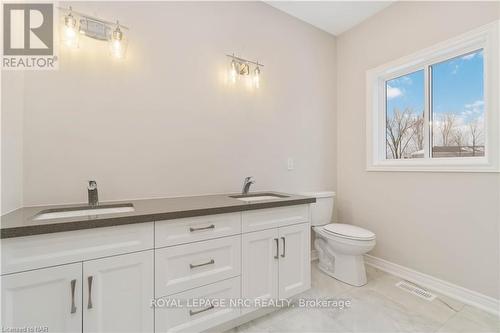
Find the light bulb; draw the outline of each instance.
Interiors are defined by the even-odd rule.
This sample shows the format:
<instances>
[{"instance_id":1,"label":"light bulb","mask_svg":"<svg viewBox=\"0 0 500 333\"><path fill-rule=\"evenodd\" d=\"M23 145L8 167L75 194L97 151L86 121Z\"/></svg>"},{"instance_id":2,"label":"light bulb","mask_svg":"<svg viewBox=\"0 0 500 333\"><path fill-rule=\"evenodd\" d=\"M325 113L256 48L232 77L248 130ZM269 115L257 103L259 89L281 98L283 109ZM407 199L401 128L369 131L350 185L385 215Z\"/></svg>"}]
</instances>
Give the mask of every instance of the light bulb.
<instances>
[{"instance_id":1,"label":"light bulb","mask_svg":"<svg viewBox=\"0 0 500 333\"><path fill-rule=\"evenodd\" d=\"M237 65L235 60L233 59L231 62L231 66L229 74L230 80L232 84L236 83L237 73Z\"/></svg>"},{"instance_id":2,"label":"light bulb","mask_svg":"<svg viewBox=\"0 0 500 333\"><path fill-rule=\"evenodd\" d=\"M116 27L112 32L110 40L110 48L112 56L118 59L123 59L125 56L127 48L127 40L126 40L122 31L120 28L119 22L117 22L117 26Z\"/></svg>"},{"instance_id":3,"label":"light bulb","mask_svg":"<svg viewBox=\"0 0 500 333\"><path fill-rule=\"evenodd\" d=\"M258 64L254 71L254 78L253 76L254 86L257 88L261 87L260 86L260 74L261 72L259 67Z\"/></svg>"},{"instance_id":4,"label":"light bulb","mask_svg":"<svg viewBox=\"0 0 500 333\"><path fill-rule=\"evenodd\" d=\"M117 58L122 58L123 56L123 48L120 40L113 40L112 43L112 54Z\"/></svg>"},{"instance_id":5,"label":"light bulb","mask_svg":"<svg viewBox=\"0 0 500 333\"><path fill-rule=\"evenodd\" d=\"M70 10L68 14L69 15L66 15L64 19L63 40L65 45L70 48L77 48L78 46L79 37L77 26L77 22L76 18L72 15L71 8L70 6Z\"/></svg>"}]
</instances>

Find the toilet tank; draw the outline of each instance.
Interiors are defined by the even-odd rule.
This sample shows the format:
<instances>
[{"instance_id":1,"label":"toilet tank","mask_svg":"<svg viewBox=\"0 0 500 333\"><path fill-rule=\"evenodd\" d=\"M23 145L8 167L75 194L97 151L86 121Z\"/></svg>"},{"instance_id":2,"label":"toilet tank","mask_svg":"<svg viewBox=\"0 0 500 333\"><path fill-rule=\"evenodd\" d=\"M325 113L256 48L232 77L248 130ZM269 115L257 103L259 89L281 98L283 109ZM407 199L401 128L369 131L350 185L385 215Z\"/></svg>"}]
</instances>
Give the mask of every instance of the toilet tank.
<instances>
[{"instance_id":1,"label":"toilet tank","mask_svg":"<svg viewBox=\"0 0 500 333\"><path fill-rule=\"evenodd\" d=\"M335 196L335 192L329 191L323 191L321 192L314 192L300 193L303 195L317 198L316 199L316 203L311 204L311 222L312 226L316 226L328 224L333 222L334 202Z\"/></svg>"}]
</instances>

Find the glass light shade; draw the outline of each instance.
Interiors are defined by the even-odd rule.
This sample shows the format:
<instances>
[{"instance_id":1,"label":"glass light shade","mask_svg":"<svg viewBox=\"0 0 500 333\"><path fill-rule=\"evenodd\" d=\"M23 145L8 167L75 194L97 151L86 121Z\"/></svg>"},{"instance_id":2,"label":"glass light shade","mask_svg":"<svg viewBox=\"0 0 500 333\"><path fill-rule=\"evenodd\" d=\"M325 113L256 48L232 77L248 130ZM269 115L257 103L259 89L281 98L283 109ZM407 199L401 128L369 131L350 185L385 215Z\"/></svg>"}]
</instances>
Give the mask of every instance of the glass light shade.
<instances>
[{"instance_id":1,"label":"glass light shade","mask_svg":"<svg viewBox=\"0 0 500 333\"><path fill-rule=\"evenodd\" d=\"M79 34L77 24L77 19L70 13L64 17L64 25L62 33L63 44L70 48L78 48L79 42Z\"/></svg>"},{"instance_id":2,"label":"glass light shade","mask_svg":"<svg viewBox=\"0 0 500 333\"><path fill-rule=\"evenodd\" d=\"M128 44L128 40L127 39L121 30L119 25L117 25L115 29L113 31L109 42L110 44L110 50L111 54L114 58L121 59L125 58Z\"/></svg>"},{"instance_id":3,"label":"glass light shade","mask_svg":"<svg viewBox=\"0 0 500 333\"><path fill-rule=\"evenodd\" d=\"M257 66L254 71L253 82L254 80L254 85L257 89L258 88L260 87L260 75L261 71L259 67L260 66Z\"/></svg>"},{"instance_id":4,"label":"glass light shade","mask_svg":"<svg viewBox=\"0 0 500 333\"><path fill-rule=\"evenodd\" d=\"M231 62L231 64L229 72L229 78L231 83L236 83L237 75L238 75L237 70L237 64L235 60L233 59Z\"/></svg>"}]
</instances>

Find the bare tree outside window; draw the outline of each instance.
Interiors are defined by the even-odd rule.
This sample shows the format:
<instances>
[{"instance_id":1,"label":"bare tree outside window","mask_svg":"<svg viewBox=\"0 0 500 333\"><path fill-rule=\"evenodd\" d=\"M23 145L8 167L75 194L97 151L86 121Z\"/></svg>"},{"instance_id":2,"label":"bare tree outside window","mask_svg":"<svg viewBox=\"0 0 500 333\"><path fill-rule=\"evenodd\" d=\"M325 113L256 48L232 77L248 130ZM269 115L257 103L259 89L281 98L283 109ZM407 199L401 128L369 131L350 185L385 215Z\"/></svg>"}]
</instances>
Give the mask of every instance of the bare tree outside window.
<instances>
[{"instance_id":1,"label":"bare tree outside window","mask_svg":"<svg viewBox=\"0 0 500 333\"><path fill-rule=\"evenodd\" d=\"M386 86L386 159L399 159L424 158L424 116L423 112L424 106L424 71L421 70L387 81Z\"/></svg>"},{"instance_id":2,"label":"bare tree outside window","mask_svg":"<svg viewBox=\"0 0 500 333\"><path fill-rule=\"evenodd\" d=\"M415 121L414 127L416 144L418 151L423 151L424 147L424 138L425 140L424 133L424 116L422 113Z\"/></svg>"},{"instance_id":3,"label":"bare tree outside window","mask_svg":"<svg viewBox=\"0 0 500 333\"><path fill-rule=\"evenodd\" d=\"M438 127L441 137L441 144L444 146L448 146L452 145L453 139L454 129L456 122L456 115L451 113L446 113L438 123L437 127Z\"/></svg>"},{"instance_id":4,"label":"bare tree outside window","mask_svg":"<svg viewBox=\"0 0 500 333\"><path fill-rule=\"evenodd\" d=\"M456 114L450 113L443 114L434 121L433 157L461 157L484 156L484 143L483 132L484 126L483 122L476 118L469 119L457 112Z\"/></svg>"},{"instance_id":5,"label":"bare tree outside window","mask_svg":"<svg viewBox=\"0 0 500 333\"><path fill-rule=\"evenodd\" d=\"M474 120L476 121L471 122L468 127L469 129L471 139L472 151L472 155L475 156L484 156L484 143L483 130L483 126L478 120Z\"/></svg>"},{"instance_id":6,"label":"bare tree outside window","mask_svg":"<svg viewBox=\"0 0 500 333\"><path fill-rule=\"evenodd\" d=\"M457 154L460 158L467 150L467 139L465 130L462 128L455 128L452 133L453 143L456 145L457 149Z\"/></svg>"},{"instance_id":7,"label":"bare tree outside window","mask_svg":"<svg viewBox=\"0 0 500 333\"><path fill-rule=\"evenodd\" d=\"M392 112L392 117L387 117L386 123L387 139L388 157L393 159L410 158L416 158L415 153L423 149L423 118L415 113L412 109L406 109L403 111L396 110Z\"/></svg>"}]
</instances>

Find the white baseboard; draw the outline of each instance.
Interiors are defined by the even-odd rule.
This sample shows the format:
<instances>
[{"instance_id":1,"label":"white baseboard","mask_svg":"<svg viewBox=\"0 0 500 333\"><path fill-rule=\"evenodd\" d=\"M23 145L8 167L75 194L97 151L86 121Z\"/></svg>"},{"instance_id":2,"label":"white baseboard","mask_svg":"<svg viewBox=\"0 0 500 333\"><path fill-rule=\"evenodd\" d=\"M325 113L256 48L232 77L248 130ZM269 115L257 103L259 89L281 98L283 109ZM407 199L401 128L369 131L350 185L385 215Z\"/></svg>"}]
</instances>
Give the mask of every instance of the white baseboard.
<instances>
[{"instance_id":1,"label":"white baseboard","mask_svg":"<svg viewBox=\"0 0 500 333\"><path fill-rule=\"evenodd\" d=\"M491 297L482 294L462 287L437 278L388 261L386 260L369 255L365 255L365 260L366 264L419 285L460 301L466 304L476 307L493 314L500 315L500 301Z\"/></svg>"}]
</instances>

